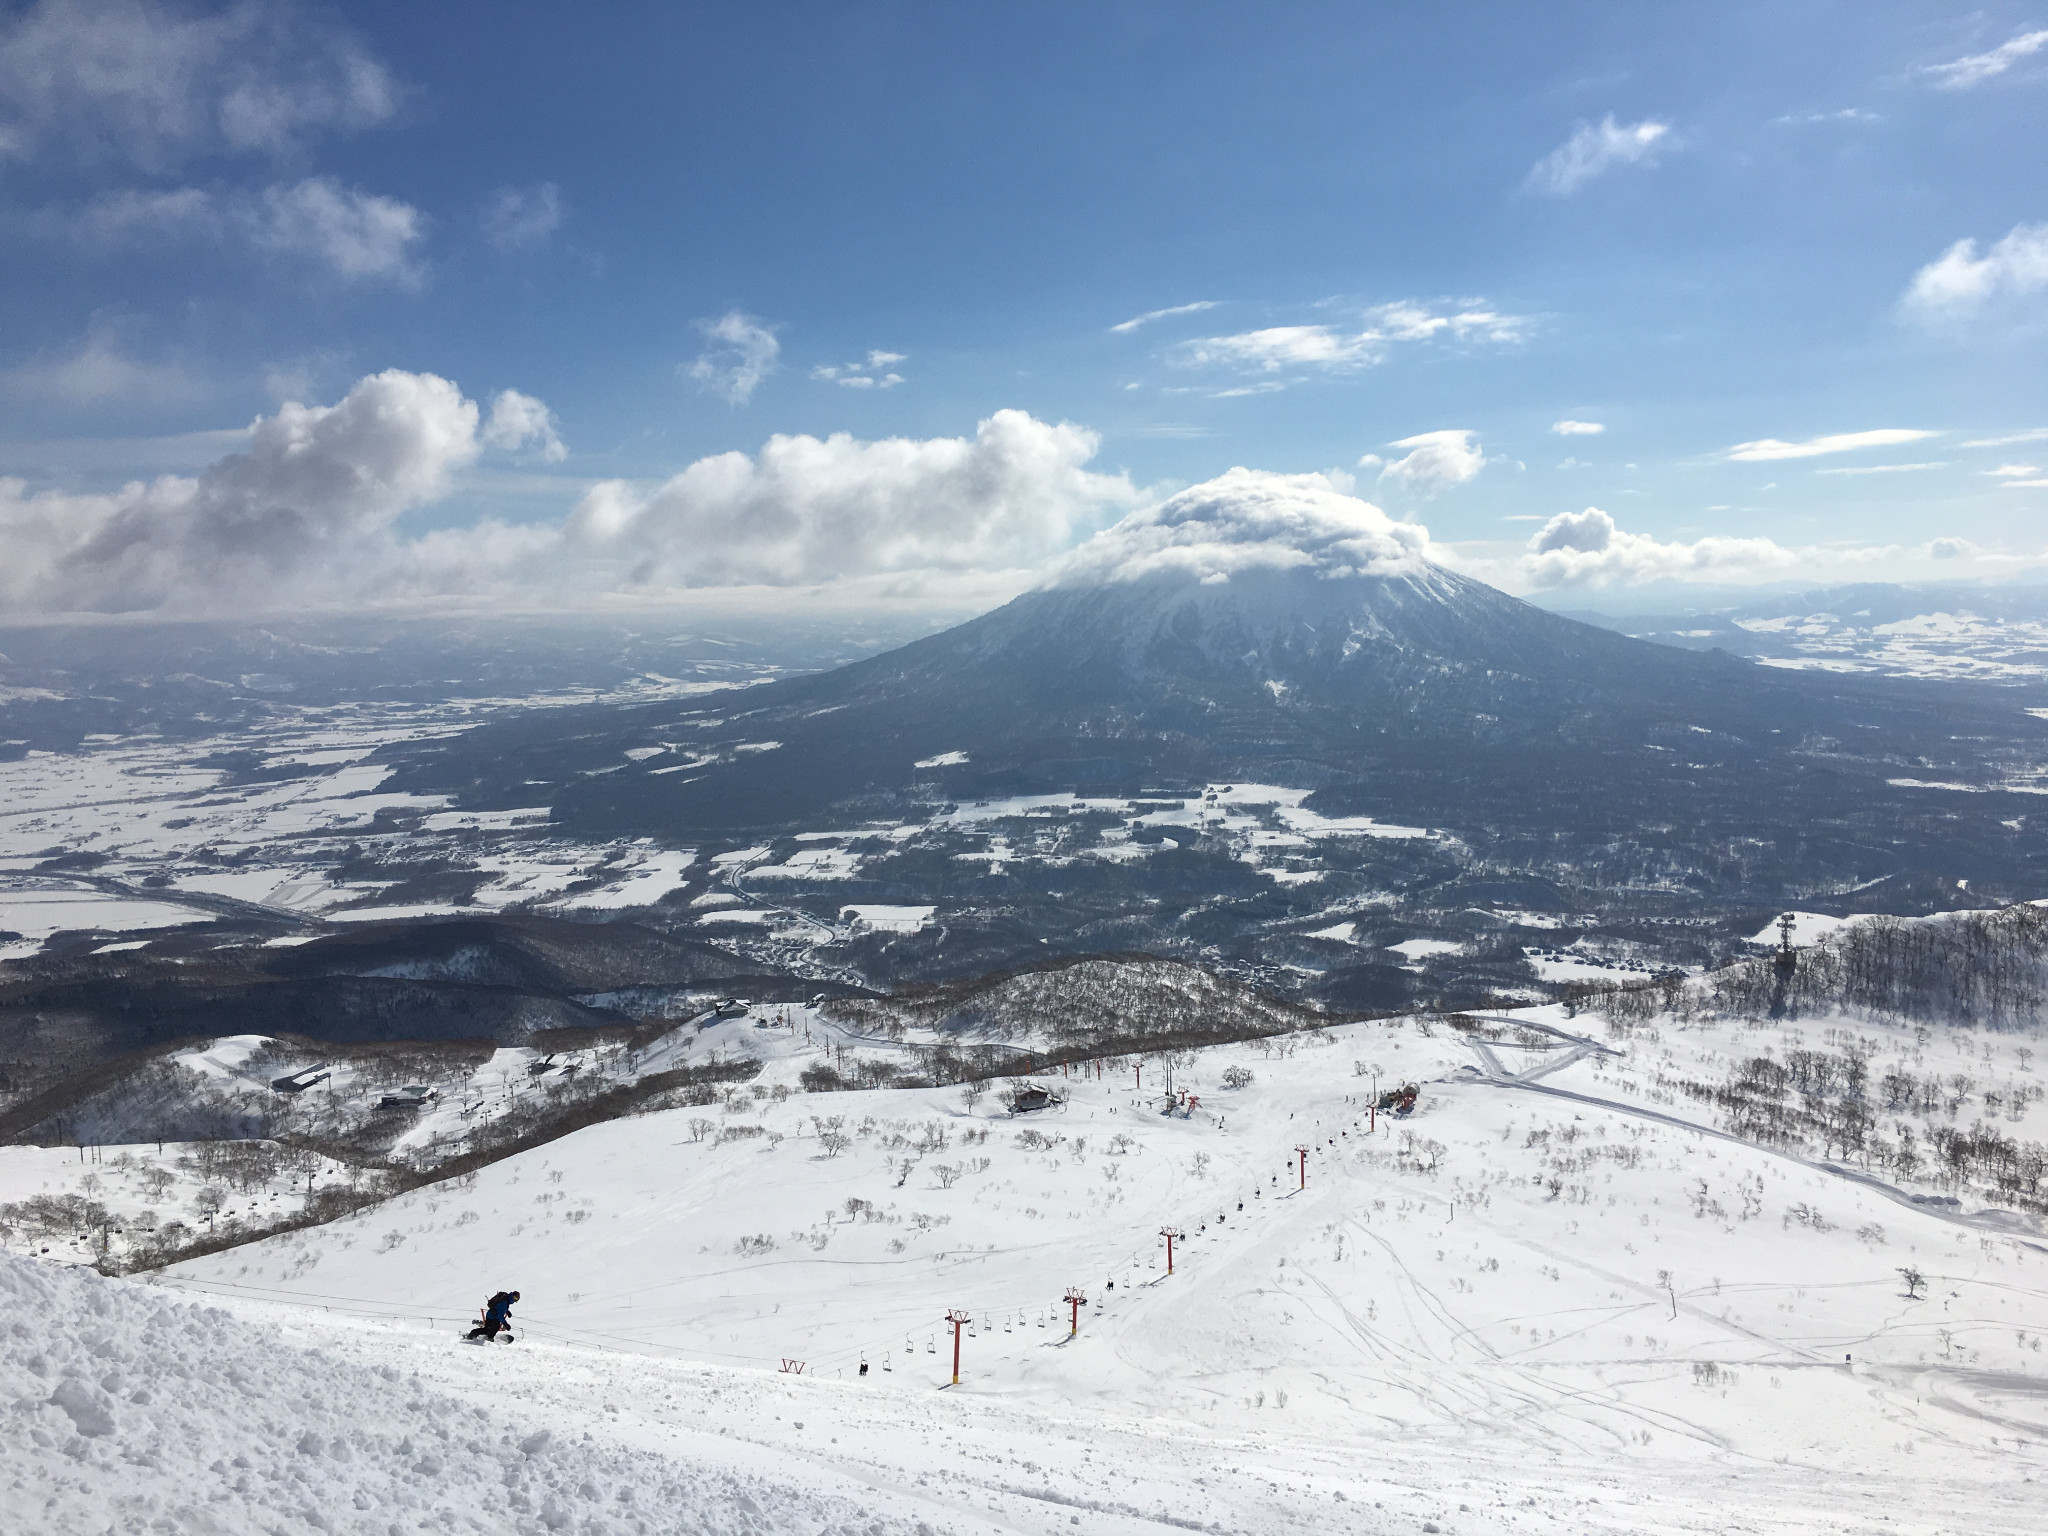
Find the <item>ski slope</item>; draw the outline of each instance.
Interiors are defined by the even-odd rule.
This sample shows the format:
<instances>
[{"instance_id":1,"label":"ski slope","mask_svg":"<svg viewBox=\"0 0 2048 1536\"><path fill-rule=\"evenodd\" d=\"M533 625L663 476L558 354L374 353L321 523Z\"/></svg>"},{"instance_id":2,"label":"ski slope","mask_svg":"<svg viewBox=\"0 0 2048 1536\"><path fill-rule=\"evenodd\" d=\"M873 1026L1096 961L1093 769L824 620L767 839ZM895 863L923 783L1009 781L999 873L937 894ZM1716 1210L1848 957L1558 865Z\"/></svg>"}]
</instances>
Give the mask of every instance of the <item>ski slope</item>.
<instances>
[{"instance_id":1,"label":"ski slope","mask_svg":"<svg viewBox=\"0 0 2048 1536\"><path fill-rule=\"evenodd\" d=\"M1167 1115L1156 1063L1071 1082L1066 1108L1019 1118L957 1089L778 1095L819 1049L782 1030L761 1077L719 1104L608 1123L348 1220L180 1265L161 1283L216 1299L253 1323L284 1321L351 1359L394 1360L455 1392L589 1416L598 1440L675 1446L706 1433L793 1452L771 1461L794 1488L824 1467L943 1504L952 1519L1027 1529L1169 1520L1222 1529L1363 1528L1654 1530L2027 1530L2048 1418L2048 1248L2027 1223L1915 1203L1896 1190L1699 1130L1597 1040L1474 1045L1409 1020L1202 1051L1174 1073L1200 1107ZM487 1351L455 1342L459 1324L499 1287L523 1290L517 1347ZM1363 1067L1426 1085L1413 1121L1368 1127ZM970 1313L955 1390L944 1314ZM1088 1297L1072 1339L1062 1298L1071 1285ZM1160 1227L1183 1231L1169 1277ZM1924 1295L1905 1295L1905 1266L1926 1275Z\"/></svg>"}]
</instances>

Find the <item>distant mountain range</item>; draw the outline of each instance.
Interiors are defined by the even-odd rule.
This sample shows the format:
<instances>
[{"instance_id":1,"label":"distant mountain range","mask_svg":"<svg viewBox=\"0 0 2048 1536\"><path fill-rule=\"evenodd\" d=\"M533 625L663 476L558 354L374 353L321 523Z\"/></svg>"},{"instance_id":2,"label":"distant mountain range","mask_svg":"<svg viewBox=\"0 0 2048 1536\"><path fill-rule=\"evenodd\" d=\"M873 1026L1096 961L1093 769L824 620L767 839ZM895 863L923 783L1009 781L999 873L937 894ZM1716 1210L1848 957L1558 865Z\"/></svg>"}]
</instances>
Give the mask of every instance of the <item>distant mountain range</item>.
<instances>
[{"instance_id":1,"label":"distant mountain range","mask_svg":"<svg viewBox=\"0 0 2048 1536\"><path fill-rule=\"evenodd\" d=\"M1868 583L1746 599L1731 606L1609 615L1588 611L1572 615L1623 633L1689 649L1715 648L1785 666L2004 683L2026 690L2031 704L2048 704L2048 586L1971 583L1901 584Z\"/></svg>"}]
</instances>

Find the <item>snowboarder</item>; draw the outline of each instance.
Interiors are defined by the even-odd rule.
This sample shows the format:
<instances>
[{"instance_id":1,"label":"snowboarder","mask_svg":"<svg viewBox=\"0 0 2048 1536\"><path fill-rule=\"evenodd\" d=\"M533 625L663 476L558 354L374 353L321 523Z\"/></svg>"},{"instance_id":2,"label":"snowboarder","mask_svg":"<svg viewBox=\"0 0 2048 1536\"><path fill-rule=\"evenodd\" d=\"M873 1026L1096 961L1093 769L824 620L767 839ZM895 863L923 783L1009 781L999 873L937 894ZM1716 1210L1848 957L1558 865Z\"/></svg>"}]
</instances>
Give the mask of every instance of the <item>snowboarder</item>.
<instances>
[{"instance_id":1,"label":"snowboarder","mask_svg":"<svg viewBox=\"0 0 2048 1536\"><path fill-rule=\"evenodd\" d=\"M470 1340L483 1339L487 1341L495 1340L500 1331L504 1332L506 1342L514 1342L514 1337L510 1330L510 1308L520 1300L520 1292L515 1291L495 1293L486 1303L482 1320L466 1337Z\"/></svg>"}]
</instances>

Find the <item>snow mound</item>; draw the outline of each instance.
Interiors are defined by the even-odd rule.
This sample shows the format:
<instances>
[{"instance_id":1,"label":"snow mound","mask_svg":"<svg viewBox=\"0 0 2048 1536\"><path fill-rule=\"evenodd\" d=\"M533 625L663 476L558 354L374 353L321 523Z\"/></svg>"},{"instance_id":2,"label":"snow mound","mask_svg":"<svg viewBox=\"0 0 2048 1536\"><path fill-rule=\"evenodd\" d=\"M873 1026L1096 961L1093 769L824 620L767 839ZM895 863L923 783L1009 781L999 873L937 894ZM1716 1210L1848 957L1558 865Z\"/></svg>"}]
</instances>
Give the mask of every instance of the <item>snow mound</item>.
<instances>
[{"instance_id":1,"label":"snow mound","mask_svg":"<svg viewBox=\"0 0 2048 1536\"><path fill-rule=\"evenodd\" d=\"M351 1536L417 1530L549 1536L553 1533L734 1532L757 1530L764 1515L776 1529L816 1529L822 1521L850 1523L857 1510L844 1500L817 1494L772 1494L757 1480L551 1429L541 1412L525 1418L462 1402L396 1367L359 1365L210 1307L171 1301L154 1288L0 1256L0 1463L0 1529L37 1536L106 1531L192 1532L215 1536L312 1530Z\"/></svg>"}]
</instances>

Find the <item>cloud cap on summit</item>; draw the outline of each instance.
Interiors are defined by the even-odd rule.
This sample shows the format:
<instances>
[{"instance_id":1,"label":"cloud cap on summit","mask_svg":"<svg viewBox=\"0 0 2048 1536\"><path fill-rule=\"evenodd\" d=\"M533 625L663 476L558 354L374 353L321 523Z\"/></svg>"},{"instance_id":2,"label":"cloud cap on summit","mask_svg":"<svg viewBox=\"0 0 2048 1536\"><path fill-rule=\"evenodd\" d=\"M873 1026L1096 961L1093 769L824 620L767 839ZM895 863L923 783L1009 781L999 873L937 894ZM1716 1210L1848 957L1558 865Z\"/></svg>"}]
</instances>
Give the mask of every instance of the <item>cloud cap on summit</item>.
<instances>
[{"instance_id":1,"label":"cloud cap on summit","mask_svg":"<svg viewBox=\"0 0 2048 1536\"><path fill-rule=\"evenodd\" d=\"M1127 516L1081 545L1058 564L1044 585L1053 589L1120 584L1160 578L1215 585L1248 572L1304 571L1325 579L1420 574L1432 567L1428 529L1395 521L1374 505L1341 491L1321 474L1284 475L1239 467Z\"/></svg>"}]
</instances>

